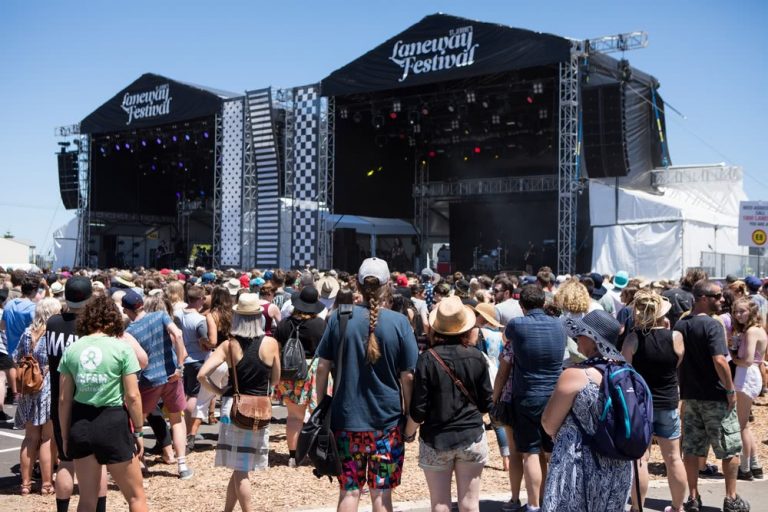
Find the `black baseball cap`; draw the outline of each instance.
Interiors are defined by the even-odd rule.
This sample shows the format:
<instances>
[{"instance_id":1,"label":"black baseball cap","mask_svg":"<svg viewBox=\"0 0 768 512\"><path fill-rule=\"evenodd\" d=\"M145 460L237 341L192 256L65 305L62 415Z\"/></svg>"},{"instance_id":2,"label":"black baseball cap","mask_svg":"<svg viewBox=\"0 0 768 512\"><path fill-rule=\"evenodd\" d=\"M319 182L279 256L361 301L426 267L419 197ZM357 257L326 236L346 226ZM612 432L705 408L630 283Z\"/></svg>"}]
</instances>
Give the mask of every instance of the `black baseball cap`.
<instances>
[{"instance_id":1,"label":"black baseball cap","mask_svg":"<svg viewBox=\"0 0 768 512\"><path fill-rule=\"evenodd\" d=\"M143 297L138 293L132 289L128 289L125 294L122 298L122 304L123 308L134 311L140 308L143 304Z\"/></svg>"},{"instance_id":2,"label":"black baseball cap","mask_svg":"<svg viewBox=\"0 0 768 512\"><path fill-rule=\"evenodd\" d=\"M75 276L67 279L65 286L64 294L66 302L69 308L75 309L83 307L87 301L92 297L92 285L89 278L82 276Z\"/></svg>"}]
</instances>

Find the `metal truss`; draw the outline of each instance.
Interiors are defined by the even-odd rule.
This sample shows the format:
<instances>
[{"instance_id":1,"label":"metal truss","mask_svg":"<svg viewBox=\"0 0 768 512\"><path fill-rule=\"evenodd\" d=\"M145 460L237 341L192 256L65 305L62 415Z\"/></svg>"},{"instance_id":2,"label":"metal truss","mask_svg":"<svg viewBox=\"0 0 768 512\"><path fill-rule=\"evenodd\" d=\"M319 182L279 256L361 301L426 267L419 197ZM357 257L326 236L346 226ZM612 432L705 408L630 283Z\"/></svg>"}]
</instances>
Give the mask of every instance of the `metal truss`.
<instances>
[{"instance_id":1,"label":"metal truss","mask_svg":"<svg viewBox=\"0 0 768 512\"><path fill-rule=\"evenodd\" d=\"M78 204L78 247L76 253L76 264L80 266L90 266L90 237L91 229L90 194L91 190L90 185L90 173L91 169L90 164L90 135L79 135L79 150L78 155L79 177ZM77 125L77 131L79 134L79 125Z\"/></svg>"},{"instance_id":2,"label":"metal truss","mask_svg":"<svg viewBox=\"0 0 768 512\"><path fill-rule=\"evenodd\" d=\"M243 163L241 217L241 249L240 260L242 268L247 269L256 264L256 222L257 200L256 167L253 148L252 120L250 114L251 98L246 94L243 112L244 119L243 126Z\"/></svg>"},{"instance_id":3,"label":"metal truss","mask_svg":"<svg viewBox=\"0 0 768 512\"><path fill-rule=\"evenodd\" d=\"M661 187L672 184L723 182L737 182L743 180L743 172L741 167L737 166L730 166L723 164L708 166L673 166L662 169L658 169L651 171L651 186L656 187Z\"/></svg>"},{"instance_id":4,"label":"metal truss","mask_svg":"<svg viewBox=\"0 0 768 512\"><path fill-rule=\"evenodd\" d=\"M558 179L556 175L525 176L511 176L487 179L471 179L446 182L428 182L424 169L427 165L422 163L417 170L417 181L413 193L415 198L429 198L433 200L444 200L483 195L504 194L526 192L549 192L558 190ZM425 210L416 200L417 224L421 225L420 216L425 214Z\"/></svg>"},{"instance_id":5,"label":"metal truss","mask_svg":"<svg viewBox=\"0 0 768 512\"><path fill-rule=\"evenodd\" d=\"M294 153L295 145L294 134L295 128L294 124L295 118L293 89L281 89L276 91L276 106L284 112L283 155L283 196L293 198L293 177L295 165Z\"/></svg>"},{"instance_id":6,"label":"metal truss","mask_svg":"<svg viewBox=\"0 0 768 512\"><path fill-rule=\"evenodd\" d=\"M333 224L328 216L333 213L335 166L335 101L333 97L320 98L320 119L319 128L320 132L318 196L317 247L317 267L322 268L331 268L333 264Z\"/></svg>"},{"instance_id":7,"label":"metal truss","mask_svg":"<svg viewBox=\"0 0 768 512\"><path fill-rule=\"evenodd\" d=\"M415 183L413 189L415 226L418 231L420 254L417 255L425 265L426 261L425 257L428 252L428 243L430 235L429 222L429 211L431 207L431 193L429 178L429 166L426 160L417 161ZM435 182L436 187L440 182Z\"/></svg>"},{"instance_id":8,"label":"metal truss","mask_svg":"<svg viewBox=\"0 0 768 512\"><path fill-rule=\"evenodd\" d=\"M559 99L558 184L558 213L557 270L558 274L573 273L576 242L577 208L579 183L578 179L579 147L579 115L580 101L579 60L583 53L583 44L577 41L572 41L571 56L569 61L559 63Z\"/></svg>"},{"instance_id":9,"label":"metal truss","mask_svg":"<svg viewBox=\"0 0 768 512\"><path fill-rule=\"evenodd\" d=\"M214 128L215 135L214 142L214 198L212 232L212 268L219 268L221 260L221 214L222 178L223 164L222 160L223 140L223 117L221 111L215 115Z\"/></svg>"},{"instance_id":10,"label":"metal truss","mask_svg":"<svg viewBox=\"0 0 768 512\"><path fill-rule=\"evenodd\" d=\"M106 212L90 211L91 223L92 225L98 221L115 223L119 222L126 223L145 224L149 226L160 225L174 225L177 221L177 217L170 216L150 215L137 212Z\"/></svg>"},{"instance_id":11,"label":"metal truss","mask_svg":"<svg viewBox=\"0 0 768 512\"><path fill-rule=\"evenodd\" d=\"M632 32L589 39L584 43L589 50L605 53L622 52L635 49L648 47L648 33L641 31Z\"/></svg>"}]
</instances>

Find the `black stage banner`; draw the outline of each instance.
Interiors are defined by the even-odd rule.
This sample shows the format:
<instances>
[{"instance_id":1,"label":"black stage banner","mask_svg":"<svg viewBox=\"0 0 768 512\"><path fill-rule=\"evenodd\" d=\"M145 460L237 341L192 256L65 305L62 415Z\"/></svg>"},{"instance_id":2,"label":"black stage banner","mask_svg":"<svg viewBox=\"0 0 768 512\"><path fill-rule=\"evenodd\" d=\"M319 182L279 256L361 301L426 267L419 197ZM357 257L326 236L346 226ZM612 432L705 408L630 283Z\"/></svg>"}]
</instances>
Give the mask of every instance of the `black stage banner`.
<instances>
[{"instance_id":1,"label":"black stage banner","mask_svg":"<svg viewBox=\"0 0 768 512\"><path fill-rule=\"evenodd\" d=\"M220 110L222 101L220 96L208 90L178 82L158 75L148 73L143 75L88 116L81 122L80 131L87 134L118 132L161 125L213 115Z\"/></svg>"},{"instance_id":2,"label":"black stage banner","mask_svg":"<svg viewBox=\"0 0 768 512\"><path fill-rule=\"evenodd\" d=\"M347 65L335 71L320 83L323 96L337 96L407 87L552 64L569 60L571 44L566 38L442 14L435 14L429 16Z\"/></svg>"}]
</instances>

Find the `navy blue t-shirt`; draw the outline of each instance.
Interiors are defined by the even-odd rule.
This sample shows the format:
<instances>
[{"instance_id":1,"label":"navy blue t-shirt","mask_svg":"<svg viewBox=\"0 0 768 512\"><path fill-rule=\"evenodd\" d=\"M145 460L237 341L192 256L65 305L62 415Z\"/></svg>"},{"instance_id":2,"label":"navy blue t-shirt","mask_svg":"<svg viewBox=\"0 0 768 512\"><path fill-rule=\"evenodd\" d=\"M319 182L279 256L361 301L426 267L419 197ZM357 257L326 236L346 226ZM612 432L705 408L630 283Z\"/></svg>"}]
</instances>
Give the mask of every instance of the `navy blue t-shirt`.
<instances>
[{"instance_id":1,"label":"navy blue t-shirt","mask_svg":"<svg viewBox=\"0 0 768 512\"><path fill-rule=\"evenodd\" d=\"M418 357L418 349L413 331L405 315L380 308L375 333L382 355L375 364L371 365L366 360L369 320L368 307L355 306L347 327L341 382L336 384L336 395L333 400L331 426L333 430L341 430L365 432L390 429L396 425L402 414L399 378L401 372L414 370ZM334 312L328 319L328 324L317 349L317 355L324 359L334 361L339 347L340 335L338 312Z\"/></svg>"}]
</instances>

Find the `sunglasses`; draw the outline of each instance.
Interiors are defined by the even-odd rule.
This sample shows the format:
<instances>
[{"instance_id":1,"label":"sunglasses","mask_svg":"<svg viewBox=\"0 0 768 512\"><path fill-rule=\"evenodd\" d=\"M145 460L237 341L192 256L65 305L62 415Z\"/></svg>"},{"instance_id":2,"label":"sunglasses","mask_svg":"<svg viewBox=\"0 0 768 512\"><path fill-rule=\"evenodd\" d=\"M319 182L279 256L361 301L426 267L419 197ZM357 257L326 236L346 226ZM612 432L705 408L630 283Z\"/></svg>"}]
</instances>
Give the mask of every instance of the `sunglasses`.
<instances>
[{"instance_id":1,"label":"sunglasses","mask_svg":"<svg viewBox=\"0 0 768 512\"><path fill-rule=\"evenodd\" d=\"M495 293L503 293L505 290L504 289L494 288L493 291Z\"/></svg>"},{"instance_id":2,"label":"sunglasses","mask_svg":"<svg viewBox=\"0 0 768 512\"><path fill-rule=\"evenodd\" d=\"M718 293L716 294L705 294L704 296L708 297L709 298L713 298L717 300L720 300L723 296L723 294L722 293Z\"/></svg>"}]
</instances>

